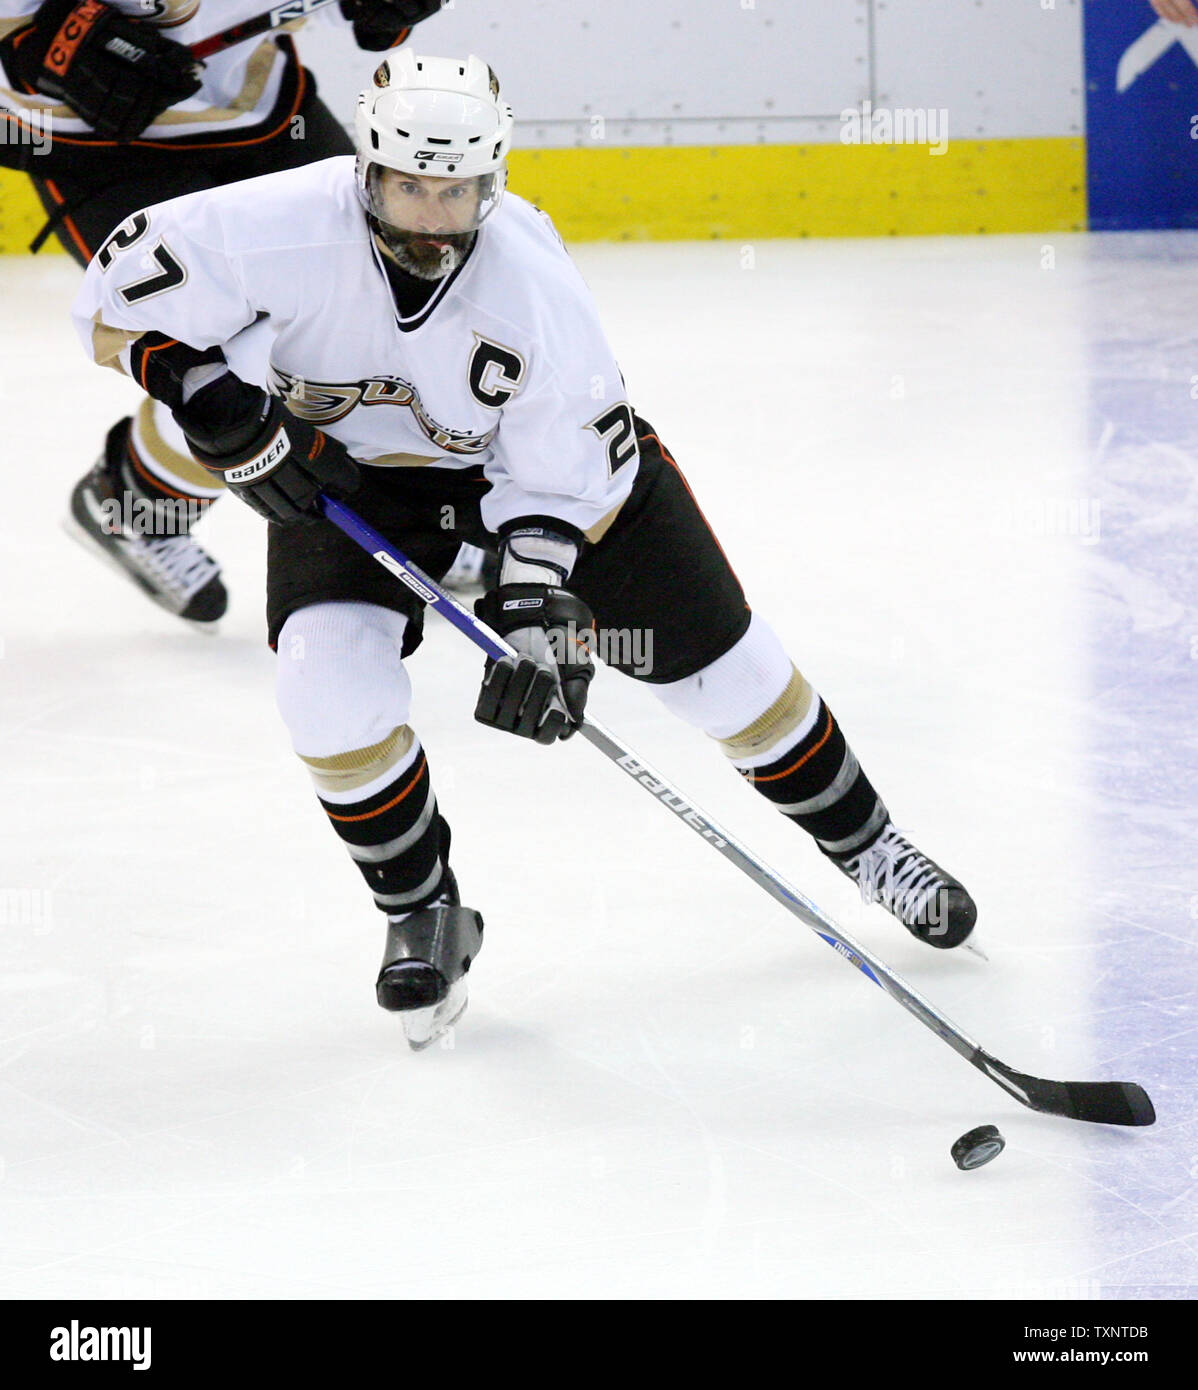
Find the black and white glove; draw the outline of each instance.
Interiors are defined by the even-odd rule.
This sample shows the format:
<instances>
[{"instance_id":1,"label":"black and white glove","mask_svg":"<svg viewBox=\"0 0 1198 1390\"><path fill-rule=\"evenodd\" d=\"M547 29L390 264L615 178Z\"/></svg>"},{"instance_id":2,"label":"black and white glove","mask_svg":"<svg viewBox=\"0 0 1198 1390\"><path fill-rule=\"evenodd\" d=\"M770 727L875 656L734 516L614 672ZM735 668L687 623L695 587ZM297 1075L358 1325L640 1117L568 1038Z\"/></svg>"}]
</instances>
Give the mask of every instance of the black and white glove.
<instances>
[{"instance_id":1,"label":"black and white glove","mask_svg":"<svg viewBox=\"0 0 1198 1390\"><path fill-rule=\"evenodd\" d=\"M291 415L281 402L216 365L198 369L210 378L187 393L186 402L172 412L184 432L197 461L267 520L285 525L319 519L312 503L322 490L342 495L352 494L360 484L359 468L341 444L312 425Z\"/></svg>"},{"instance_id":2,"label":"black and white glove","mask_svg":"<svg viewBox=\"0 0 1198 1390\"><path fill-rule=\"evenodd\" d=\"M340 0L340 9L346 19L352 21L354 37L359 47L368 51L379 51L397 46L405 40L414 25L436 13L442 8L442 0Z\"/></svg>"},{"instance_id":3,"label":"black and white glove","mask_svg":"<svg viewBox=\"0 0 1198 1390\"><path fill-rule=\"evenodd\" d=\"M518 656L488 659L474 717L481 723L546 744L571 736L583 719L589 684L594 673L591 661L593 619L587 604L564 588L583 541L581 534L552 518L546 526L536 519L507 527L501 544L499 584L475 603L475 613L514 648Z\"/></svg>"},{"instance_id":4,"label":"black and white glove","mask_svg":"<svg viewBox=\"0 0 1198 1390\"><path fill-rule=\"evenodd\" d=\"M194 95L201 86L199 63L185 46L164 37L155 26L131 18L99 0L44 0L30 24L5 39L4 53L8 70L31 88L68 105L103 138L119 142L134 140L166 109Z\"/></svg>"}]
</instances>

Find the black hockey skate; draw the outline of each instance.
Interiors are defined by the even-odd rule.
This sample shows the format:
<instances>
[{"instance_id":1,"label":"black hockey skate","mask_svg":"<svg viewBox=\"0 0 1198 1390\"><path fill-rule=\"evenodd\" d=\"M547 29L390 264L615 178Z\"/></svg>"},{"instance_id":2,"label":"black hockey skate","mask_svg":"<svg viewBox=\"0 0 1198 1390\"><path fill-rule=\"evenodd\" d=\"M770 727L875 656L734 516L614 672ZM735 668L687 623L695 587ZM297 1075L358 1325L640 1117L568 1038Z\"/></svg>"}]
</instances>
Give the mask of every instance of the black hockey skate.
<instances>
[{"instance_id":1,"label":"black hockey skate","mask_svg":"<svg viewBox=\"0 0 1198 1390\"><path fill-rule=\"evenodd\" d=\"M97 553L137 584L153 601L178 616L198 624L214 624L227 610L227 593L220 576L220 567L185 530L169 535L140 534L136 525L137 517L128 515L138 497L122 483L120 469L130 422L127 418L110 430L105 450L91 471L73 488L67 525L70 536ZM145 501L144 511L151 512L151 504Z\"/></svg>"},{"instance_id":2,"label":"black hockey skate","mask_svg":"<svg viewBox=\"0 0 1198 1390\"><path fill-rule=\"evenodd\" d=\"M833 858L833 862L858 885L865 901L882 903L919 941L944 950L963 944L975 927L977 908L965 887L919 851L888 822L880 835L867 849L846 859Z\"/></svg>"},{"instance_id":3,"label":"black hockey skate","mask_svg":"<svg viewBox=\"0 0 1198 1390\"><path fill-rule=\"evenodd\" d=\"M381 1008L402 1014L405 1034L413 1050L423 1050L444 1035L462 1015L467 1005L466 974L481 948L483 921L479 913L461 906L457 886L451 870L445 868L446 888L436 903L400 917L389 917L384 957L376 985L376 997Z\"/></svg>"}]
</instances>

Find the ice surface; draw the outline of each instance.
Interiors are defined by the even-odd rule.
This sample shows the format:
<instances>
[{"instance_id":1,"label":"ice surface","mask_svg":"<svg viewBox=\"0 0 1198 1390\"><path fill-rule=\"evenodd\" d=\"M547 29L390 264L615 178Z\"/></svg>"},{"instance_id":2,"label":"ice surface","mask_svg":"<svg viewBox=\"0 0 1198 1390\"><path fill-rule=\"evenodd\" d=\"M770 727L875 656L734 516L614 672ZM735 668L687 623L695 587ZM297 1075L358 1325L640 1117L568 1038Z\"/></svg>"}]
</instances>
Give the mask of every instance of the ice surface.
<instances>
[{"instance_id":1,"label":"ice surface","mask_svg":"<svg viewBox=\"0 0 1198 1390\"><path fill-rule=\"evenodd\" d=\"M414 1055L372 994L384 930L351 863L325 825L275 712L262 615L262 523L231 501L205 523L234 595L219 637L196 636L76 548L56 528L68 494L134 390L86 362L64 318L79 273L66 260L0 260L0 385L9 485L0 522L3 994L0 1034L0 1290L11 1296L405 1297L1027 1297L1194 1296L1196 1262L1195 1019L1198 408L1194 400L1197 238L1158 236L579 247L634 401L679 459L752 597L829 702L900 823L974 891L990 963L922 948L846 883L643 689L601 671L593 709L1005 1062L1044 1076L1142 1081L1161 1115L1151 1131L1093 1129L1023 1112L579 741L548 751L483 730L471 717L480 660L440 622L414 661L415 717L453 835L464 900L483 911L488 930L455 1046ZM1000 1161L966 1175L948 1157L954 1138L989 1121L1009 1139Z\"/></svg>"}]
</instances>

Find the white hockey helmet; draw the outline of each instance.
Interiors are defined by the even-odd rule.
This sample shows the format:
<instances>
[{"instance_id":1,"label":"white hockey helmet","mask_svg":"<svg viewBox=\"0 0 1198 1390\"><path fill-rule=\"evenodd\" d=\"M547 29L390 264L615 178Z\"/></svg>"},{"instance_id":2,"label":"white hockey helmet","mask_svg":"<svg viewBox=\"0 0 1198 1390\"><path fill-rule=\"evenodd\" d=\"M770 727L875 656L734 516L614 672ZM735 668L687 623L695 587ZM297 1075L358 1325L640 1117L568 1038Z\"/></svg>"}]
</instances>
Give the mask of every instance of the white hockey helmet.
<instances>
[{"instance_id":1,"label":"white hockey helmet","mask_svg":"<svg viewBox=\"0 0 1198 1390\"><path fill-rule=\"evenodd\" d=\"M476 179L479 194L471 229L475 228L499 205L506 182L506 157L511 145L513 122L511 107L500 97L499 82L491 68L475 55L460 59L425 56L404 49L386 58L375 73L372 85L360 94L355 116L358 192L365 209L385 228L395 225L381 191L381 171L459 180Z\"/></svg>"}]
</instances>

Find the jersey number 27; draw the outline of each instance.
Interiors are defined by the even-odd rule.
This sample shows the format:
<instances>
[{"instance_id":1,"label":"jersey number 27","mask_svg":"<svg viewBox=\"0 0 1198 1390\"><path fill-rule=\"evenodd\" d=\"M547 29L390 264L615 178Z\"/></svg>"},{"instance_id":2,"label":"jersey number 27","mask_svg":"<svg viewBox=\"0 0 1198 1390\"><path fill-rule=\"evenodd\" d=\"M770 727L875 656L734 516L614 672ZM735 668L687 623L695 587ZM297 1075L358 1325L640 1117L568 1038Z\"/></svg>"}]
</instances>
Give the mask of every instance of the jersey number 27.
<instances>
[{"instance_id":1,"label":"jersey number 27","mask_svg":"<svg viewBox=\"0 0 1198 1390\"><path fill-rule=\"evenodd\" d=\"M149 253L159 269L150 275L117 290L126 304L132 305L167 291L185 283L187 277L185 269L160 239ZM149 226L148 217L143 213L137 213L114 231L95 255L103 271L110 269L115 253L131 248L145 236Z\"/></svg>"}]
</instances>

